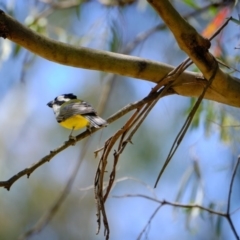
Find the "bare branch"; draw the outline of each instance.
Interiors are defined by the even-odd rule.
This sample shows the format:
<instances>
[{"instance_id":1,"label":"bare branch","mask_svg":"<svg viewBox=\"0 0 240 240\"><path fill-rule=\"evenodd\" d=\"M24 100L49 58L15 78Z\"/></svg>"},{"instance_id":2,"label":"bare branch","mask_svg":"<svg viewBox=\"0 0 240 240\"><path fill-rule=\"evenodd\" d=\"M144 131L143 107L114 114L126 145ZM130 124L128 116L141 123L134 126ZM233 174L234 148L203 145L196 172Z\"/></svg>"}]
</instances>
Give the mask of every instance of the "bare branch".
<instances>
[{"instance_id":1,"label":"bare branch","mask_svg":"<svg viewBox=\"0 0 240 240\"><path fill-rule=\"evenodd\" d=\"M106 239L110 238L109 237L109 227L104 204L111 190L115 179L116 173L116 168L120 155L131 140L133 136L144 120L155 105L162 96L168 95L168 91L171 91L171 87L174 86L182 72L192 63L188 58L186 61L159 81L159 83L152 89L147 97L151 97L149 96L153 95L157 96L150 101L136 109L136 110L121 129L120 129L111 137L106 141L104 146L102 155L96 172L95 179L95 197L97 202L98 214L97 212L98 231L100 230L101 222L101 215L103 218L104 228L106 235ZM104 179L108 158L111 151L117 142L118 140L118 146L117 150L114 150L113 168L109 176L109 180L108 185L104 193ZM163 83L166 78L170 82L164 87Z\"/></svg>"},{"instance_id":2,"label":"bare branch","mask_svg":"<svg viewBox=\"0 0 240 240\"><path fill-rule=\"evenodd\" d=\"M203 74L206 79L208 79L212 76L212 72L214 64L214 57L210 54L208 50L210 47L210 41L204 38L200 35L197 32L188 22L183 19L168 0L156 1L158 0L149 0L149 2L155 9L166 24L173 34L180 48L187 53L187 54L191 59L197 66Z\"/></svg>"},{"instance_id":3,"label":"bare branch","mask_svg":"<svg viewBox=\"0 0 240 240\"><path fill-rule=\"evenodd\" d=\"M18 44L36 54L51 61L59 63L64 65L88 69L95 70L99 70L132 77L143 79L147 79L156 83L159 79L159 72L168 72L171 66L160 64L158 62L136 57L104 51L81 47L77 47L50 39L39 34L26 27L0 10L0 36L8 39Z\"/></svg>"},{"instance_id":4,"label":"bare branch","mask_svg":"<svg viewBox=\"0 0 240 240\"><path fill-rule=\"evenodd\" d=\"M155 198L147 196L148 195L138 194L125 194L127 195L119 196L111 196L114 198L119 198L134 197L139 197L147 199L153 201L162 205L169 205L174 207L187 208L197 208L201 210L203 210L211 214L215 214L221 216L226 217L226 213L221 212L213 210L214 209L207 208L203 206L196 204L183 204L176 202L172 202L164 200L159 200Z\"/></svg>"},{"instance_id":5,"label":"bare branch","mask_svg":"<svg viewBox=\"0 0 240 240\"><path fill-rule=\"evenodd\" d=\"M147 0L155 9L174 35L177 42L179 46L190 58L197 66L202 73L206 79L210 79L213 74L214 70L215 63L215 59L212 55L208 50L210 47L210 41L202 37L190 24L186 22L174 8L168 0L164 0L160 1L156 0ZM213 89L219 89L218 94L222 95L224 91L228 91L229 85L229 76L220 69L217 70L216 76L211 88ZM218 88L222 85L222 91Z\"/></svg>"},{"instance_id":6,"label":"bare branch","mask_svg":"<svg viewBox=\"0 0 240 240\"><path fill-rule=\"evenodd\" d=\"M125 194L127 195L119 196L111 196L114 198L118 198L135 197L139 197L147 199L155 202L161 205L158 207L162 207L163 205L167 205L175 207L191 209L193 208L197 208L204 211L208 212L208 213L217 215L223 217L227 219L234 234L237 240L238 239L239 240L240 239L238 235L231 219L230 216L229 210L225 213L218 211L216 211L210 208L207 208L201 205L195 204L183 204L176 202L172 202L164 200L160 200L156 198L141 194ZM240 160L239 158L234 170L232 177L231 182L232 183L235 176L236 170L237 169L240 162ZM230 197L228 200L228 204L229 206ZM231 192L231 188L230 186L230 190ZM150 219L152 220L152 216ZM230 196L230 191L229 194Z\"/></svg>"},{"instance_id":7,"label":"bare branch","mask_svg":"<svg viewBox=\"0 0 240 240\"><path fill-rule=\"evenodd\" d=\"M237 239L239 240L240 239L235 228L231 218L230 212L231 200L232 191L234 179L236 175L237 170L240 163L240 157L238 157L238 159L233 171L232 177L230 183L228 198L227 209L227 214L226 212L227 216L226 217L234 234L236 238Z\"/></svg>"},{"instance_id":8,"label":"bare branch","mask_svg":"<svg viewBox=\"0 0 240 240\"><path fill-rule=\"evenodd\" d=\"M31 173L35 171L38 167L49 161L56 155L70 146L76 145L75 144L75 143L85 138L91 134L92 134L101 129L91 128L91 133L88 131L86 131L80 134L73 139L69 139L61 146L53 150L47 155L31 166L21 171L12 177L8 180L4 181L0 181L0 187L5 187L8 191L12 185L16 181L20 178L24 176L30 177ZM111 116L107 119L108 123L111 123L115 121L129 112L141 106L157 97L158 94L153 94L137 102L130 104L129 104ZM169 90L169 91L166 95L174 94L173 90Z\"/></svg>"},{"instance_id":9,"label":"bare branch","mask_svg":"<svg viewBox=\"0 0 240 240\"><path fill-rule=\"evenodd\" d=\"M231 179L229 191L228 198L227 213L230 214L231 197L233 185L234 179L240 162L240 157L238 157L238 159L233 171L232 177Z\"/></svg>"},{"instance_id":10,"label":"bare branch","mask_svg":"<svg viewBox=\"0 0 240 240\"><path fill-rule=\"evenodd\" d=\"M142 236L146 230L147 228L151 223L151 222L155 216L162 206L161 203L155 210L149 219L146 225L141 232L137 238L137 240L140 240Z\"/></svg>"},{"instance_id":11,"label":"bare branch","mask_svg":"<svg viewBox=\"0 0 240 240\"><path fill-rule=\"evenodd\" d=\"M218 69L218 66L216 61L215 63L215 70L213 73L213 74L209 80L202 93L197 100L187 118L181 129L175 139L170 150L166 160L158 176L154 186L155 187L157 186L158 182L166 168L173 156L176 151L180 145L188 129L197 110L202 101L207 90L211 85L213 81L215 78L216 73Z\"/></svg>"}]
</instances>

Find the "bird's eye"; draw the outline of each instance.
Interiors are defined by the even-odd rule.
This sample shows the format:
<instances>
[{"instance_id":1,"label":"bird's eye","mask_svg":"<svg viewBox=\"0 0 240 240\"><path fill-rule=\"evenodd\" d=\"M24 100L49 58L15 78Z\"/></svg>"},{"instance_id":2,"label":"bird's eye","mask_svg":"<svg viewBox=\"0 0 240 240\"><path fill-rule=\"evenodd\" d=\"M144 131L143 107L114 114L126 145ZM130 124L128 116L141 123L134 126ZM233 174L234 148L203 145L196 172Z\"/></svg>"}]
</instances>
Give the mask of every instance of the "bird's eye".
<instances>
[{"instance_id":1,"label":"bird's eye","mask_svg":"<svg viewBox=\"0 0 240 240\"><path fill-rule=\"evenodd\" d=\"M57 101L56 104L60 106L68 101Z\"/></svg>"}]
</instances>

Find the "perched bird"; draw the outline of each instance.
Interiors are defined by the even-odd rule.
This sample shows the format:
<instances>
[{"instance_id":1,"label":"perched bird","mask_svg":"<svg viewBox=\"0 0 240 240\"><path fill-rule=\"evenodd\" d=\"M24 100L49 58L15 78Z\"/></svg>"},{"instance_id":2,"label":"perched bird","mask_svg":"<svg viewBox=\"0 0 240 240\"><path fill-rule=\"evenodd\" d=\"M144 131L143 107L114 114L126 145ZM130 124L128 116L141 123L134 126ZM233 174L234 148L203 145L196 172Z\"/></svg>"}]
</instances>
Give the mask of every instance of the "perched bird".
<instances>
[{"instance_id":1,"label":"perched bird","mask_svg":"<svg viewBox=\"0 0 240 240\"><path fill-rule=\"evenodd\" d=\"M77 130L85 127L90 131L91 127L100 128L108 125L107 121L98 116L96 112L91 105L84 101L79 99L77 99L77 97L71 93L67 94L63 94L55 98L54 100L47 103L48 106L53 109L57 121L60 125L64 127L72 130L70 134L70 138L73 130Z\"/></svg>"}]
</instances>

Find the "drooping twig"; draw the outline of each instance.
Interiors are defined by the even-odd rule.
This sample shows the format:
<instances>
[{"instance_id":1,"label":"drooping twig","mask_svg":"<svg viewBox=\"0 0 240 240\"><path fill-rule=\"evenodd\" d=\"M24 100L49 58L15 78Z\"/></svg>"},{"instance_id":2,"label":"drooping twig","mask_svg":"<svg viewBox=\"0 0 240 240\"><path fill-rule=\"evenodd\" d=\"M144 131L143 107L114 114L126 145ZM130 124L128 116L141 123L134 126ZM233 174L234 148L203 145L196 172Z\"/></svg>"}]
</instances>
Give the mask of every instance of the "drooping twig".
<instances>
[{"instance_id":1,"label":"drooping twig","mask_svg":"<svg viewBox=\"0 0 240 240\"><path fill-rule=\"evenodd\" d=\"M163 166L158 176L154 186L155 188L157 185L159 180L167 166L172 158L174 154L178 148L186 133L198 108L202 101L206 92L211 85L214 79L218 69L218 65L214 64L216 65L214 69L214 71L211 76L203 90L201 95L198 98L187 118L181 129L175 139L170 150L166 160L165 161ZM212 36L210 39L211 40L215 37L221 32L231 19L230 17Z\"/></svg>"},{"instance_id":2,"label":"drooping twig","mask_svg":"<svg viewBox=\"0 0 240 240\"><path fill-rule=\"evenodd\" d=\"M140 240L142 236L148 227L151 223L151 222L155 216L162 206L161 203L154 211L150 217L147 223L137 238L137 240Z\"/></svg>"},{"instance_id":3,"label":"drooping twig","mask_svg":"<svg viewBox=\"0 0 240 240\"><path fill-rule=\"evenodd\" d=\"M155 183L154 187L156 187L160 178L162 175L173 156L183 139L188 129L197 110L199 106L202 101L205 94L208 88L209 88L213 81L218 68L216 64L215 70L212 76L209 80L202 93L198 99L197 100L194 106L188 116L186 120L178 134L173 143L168 155L160 172Z\"/></svg>"},{"instance_id":4,"label":"drooping twig","mask_svg":"<svg viewBox=\"0 0 240 240\"><path fill-rule=\"evenodd\" d=\"M121 129L106 142L104 148L102 156L96 173L95 182L95 186L96 200L98 204L98 232L100 228L101 216L102 213L104 226L107 240L109 237L109 227L104 204L111 190L113 183L115 179L116 172L116 168L120 154L121 154L128 143L131 143L132 137L148 114L154 106L159 99L164 96L164 92L179 84L180 82L178 78L186 69L190 64L191 66L192 62L189 58L181 64L175 69L160 80L158 84L154 87L150 93L160 93L158 98L155 99L151 102L137 109L131 117L127 122L122 129ZM208 81L201 94L195 104L193 108L181 130L175 140L163 167L158 176L155 186L156 187L157 183L165 169L178 147L186 133L188 128L190 125L195 113L197 110L207 90L210 86L216 74L219 69L217 62L213 57L214 63L214 69L211 76ZM113 167L109 177L109 182L107 187L105 193L103 193L104 189L103 188L104 177L106 172L107 160L111 150L116 143L119 138L118 149L114 150L114 154ZM168 84L164 86L162 81L168 78ZM128 133L131 129L131 131L128 135Z\"/></svg>"},{"instance_id":5,"label":"drooping twig","mask_svg":"<svg viewBox=\"0 0 240 240\"><path fill-rule=\"evenodd\" d=\"M238 159L233 171L232 177L230 183L229 191L228 196L227 208L226 217L234 234L236 238L237 239L239 240L240 238L238 234L237 233L236 228L235 228L231 218L230 211L231 202L231 198L232 192L233 184L236 174L238 167L240 163L240 157L238 157Z\"/></svg>"},{"instance_id":6,"label":"drooping twig","mask_svg":"<svg viewBox=\"0 0 240 240\"><path fill-rule=\"evenodd\" d=\"M106 141L96 174L95 179L95 196L97 203L97 214L98 230L99 232L101 221L101 215L103 218L104 227L104 231L106 234L106 239L110 238L109 237L109 227L104 204L112 188L115 179L116 173L116 168L120 155L128 144L132 142L132 138L135 133L149 113L161 97L165 96L171 88L181 74L192 62L188 59L178 67L172 71L166 76L162 79L159 82L149 93L148 97L153 94L158 96L150 102L148 102L144 105L140 106L133 114L122 128L115 134L110 138ZM109 181L105 191L104 184L104 177L105 175L108 157L113 147L117 142L118 140L118 145L117 150L114 150L113 168L109 176ZM163 84L166 79L168 83L165 87Z\"/></svg>"}]
</instances>

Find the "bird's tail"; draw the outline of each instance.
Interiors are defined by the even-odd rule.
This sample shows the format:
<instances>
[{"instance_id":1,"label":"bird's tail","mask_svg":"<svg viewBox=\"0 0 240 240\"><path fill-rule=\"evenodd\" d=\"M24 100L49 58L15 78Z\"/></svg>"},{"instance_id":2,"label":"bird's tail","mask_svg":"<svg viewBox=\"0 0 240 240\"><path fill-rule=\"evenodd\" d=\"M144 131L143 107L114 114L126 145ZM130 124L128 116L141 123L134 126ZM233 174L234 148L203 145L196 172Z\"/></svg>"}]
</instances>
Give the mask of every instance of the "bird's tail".
<instances>
[{"instance_id":1,"label":"bird's tail","mask_svg":"<svg viewBox=\"0 0 240 240\"><path fill-rule=\"evenodd\" d=\"M90 123L90 127L100 128L104 126L107 126L108 125L107 121L98 116L90 115L85 115L84 117L88 119Z\"/></svg>"}]
</instances>

